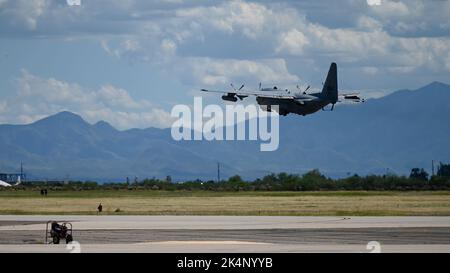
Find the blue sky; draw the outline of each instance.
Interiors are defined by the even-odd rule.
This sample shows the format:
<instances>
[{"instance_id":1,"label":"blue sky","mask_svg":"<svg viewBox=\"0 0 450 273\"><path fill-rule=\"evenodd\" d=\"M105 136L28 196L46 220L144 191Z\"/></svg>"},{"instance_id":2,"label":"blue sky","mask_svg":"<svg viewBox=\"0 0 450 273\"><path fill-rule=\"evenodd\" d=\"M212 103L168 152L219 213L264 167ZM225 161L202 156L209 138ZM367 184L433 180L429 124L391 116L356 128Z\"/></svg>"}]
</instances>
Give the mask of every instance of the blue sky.
<instances>
[{"instance_id":1,"label":"blue sky","mask_svg":"<svg viewBox=\"0 0 450 273\"><path fill-rule=\"evenodd\" d=\"M367 97L378 97L398 89L419 87L434 81L449 82L450 62L450 0L381 0L379 5L368 5L379 1L373 0L269 1L107 0L82 0L80 6L68 6L66 0L0 0L0 123L27 123L63 110L76 112L92 123L103 119L121 129L171 126L170 109L176 103L190 104L200 88L227 88L231 82L257 88L259 81L268 86L276 84L287 87L311 85L315 89L319 89L331 62L338 62L340 89L348 91L360 91ZM221 103L216 96L206 96L208 102Z\"/></svg>"}]
</instances>

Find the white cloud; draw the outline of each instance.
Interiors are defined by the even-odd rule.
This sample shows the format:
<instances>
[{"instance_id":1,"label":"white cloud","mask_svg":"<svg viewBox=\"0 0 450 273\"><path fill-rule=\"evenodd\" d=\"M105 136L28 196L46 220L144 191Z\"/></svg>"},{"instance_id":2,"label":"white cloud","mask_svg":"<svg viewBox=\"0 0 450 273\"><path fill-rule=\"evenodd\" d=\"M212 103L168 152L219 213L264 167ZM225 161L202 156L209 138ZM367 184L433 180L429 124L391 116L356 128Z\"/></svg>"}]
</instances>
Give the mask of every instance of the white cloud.
<instances>
[{"instance_id":1,"label":"white cloud","mask_svg":"<svg viewBox=\"0 0 450 273\"><path fill-rule=\"evenodd\" d=\"M301 55L303 54L303 50L306 46L310 44L310 42L308 38L300 31L296 29L292 29L292 30L282 34L279 42L281 44L276 48L276 52L280 52L285 50L290 53L293 54L297 55Z\"/></svg>"},{"instance_id":2,"label":"white cloud","mask_svg":"<svg viewBox=\"0 0 450 273\"><path fill-rule=\"evenodd\" d=\"M140 43L136 40L126 39L128 40L123 41L122 43L122 47L127 51L131 51L131 52L139 50L141 48Z\"/></svg>"},{"instance_id":3,"label":"white cloud","mask_svg":"<svg viewBox=\"0 0 450 273\"><path fill-rule=\"evenodd\" d=\"M82 7L72 8L56 0L16 1L0 0L0 34L30 38L43 37L64 37L96 40L110 56L151 63L150 68L172 75L189 89L197 88L201 85L227 85L231 82L255 83L259 81L268 82L294 82L300 80L294 75L306 74L310 77L322 78L323 71L333 61L355 68L356 73L352 78L355 82L370 74L376 83L378 77L384 76L387 82L397 82L396 75L420 73L422 79L435 80L436 71L450 71L450 24L447 17L450 10L450 1L434 1L430 3L422 0L400 1L383 0L379 6L369 6L365 1L343 0L331 8L328 1L317 1L313 4L297 1L188 1L171 0L167 1L109 0L83 1ZM395 88L400 87L411 82L398 82ZM371 83L360 80L358 84L363 86Z\"/></svg>"},{"instance_id":4,"label":"white cloud","mask_svg":"<svg viewBox=\"0 0 450 273\"><path fill-rule=\"evenodd\" d=\"M367 4L370 6L379 5L381 5L381 0L367 0Z\"/></svg>"},{"instance_id":5,"label":"white cloud","mask_svg":"<svg viewBox=\"0 0 450 273\"><path fill-rule=\"evenodd\" d=\"M63 32L70 36L77 32L82 37L99 33L108 34L100 37L102 47L112 56L144 60L163 66L171 66L186 62L186 58L205 57L219 61L226 59L249 59L239 55L239 45L244 43L253 45L261 51L258 57L250 59L255 62L269 58L287 58L286 55L303 56L327 55L331 59L354 63L363 62L360 66L367 66L366 62L373 60L376 64L384 60L391 66L410 66L405 56L412 56L420 58L415 67L423 66L434 69L439 66L446 70L447 47L439 44L450 44L448 37L436 38L429 37L427 46L418 38L412 37L408 40L390 35L390 31L402 33L411 33L419 29L426 30L430 28L443 29L450 26L445 15L450 9L449 1L435 1L427 6L422 0L400 1L383 0L381 5L371 6L366 4L360 15L355 17L354 27L327 27L319 22L309 22L304 14L309 10L297 10L288 3L276 4L256 2L235 1L215 2L207 5L194 1L157 1L145 2L133 0L124 1L116 0L106 1L84 2L79 10L60 4L55 0L45 0L29 1L25 0L11 1L1 0L3 23L12 20L15 24L5 23L11 29L26 25L27 30L35 30L37 36ZM220 56L212 56L205 52L203 56L193 56L189 54L190 48L211 43L210 39L235 41L235 47ZM348 9L349 14L359 6L353 1L343 1L341 5ZM224 81L226 77L211 74L208 81ZM112 38L117 43L109 43ZM422 53L417 50L432 51ZM443 54L443 58L435 53Z\"/></svg>"},{"instance_id":6,"label":"white cloud","mask_svg":"<svg viewBox=\"0 0 450 273\"><path fill-rule=\"evenodd\" d=\"M22 0L8 1L2 0L4 1L0 1L0 7L3 14L13 20L9 23L12 25L17 25L25 28L25 30L35 30L38 26L38 21L40 17L44 14L46 10L49 6L51 2L50 0L36 0L32 1L26 0Z\"/></svg>"},{"instance_id":7,"label":"white cloud","mask_svg":"<svg viewBox=\"0 0 450 273\"><path fill-rule=\"evenodd\" d=\"M369 66L365 66L367 67L363 67L362 70L364 74L370 75L373 76L371 75L376 75L378 72L378 68Z\"/></svg>"},{"instance_id":8,"label":"white cloud","mask_svg":"<svg viewBox=\"0 0 450 273\"><path fill-rule=\"evenodd\" d=\"M384 30L395 36L412 37L425 37L448 36L450 33L450 25L447 20L450 9L450 1L444 0L427 1L421 0L384 0L380 6L370 8L368 12L371 16L375 17L382 23Z\"/></svg>"},{"instance_id":9,"label":"white cloud","mask_svg":"<svg viewBox=\"0 0 450 273\"><path fill-rule=\"evenodd\" d=\"M232 60L228 59L222 60L206 58L189 58L186 61L180 74L185 73L192 75L195 81L204 85L221 85L228 84L234 80L257 82L275 83L284 82L295 82L299 80L297 76L290 74L288 70L284 59L269 59L256 61L244 60Z\"/></svg>"},{"instance_id":10,"label":"white cloud","mask_svg":"<svg viewBox=\"0 0 450 273\"><path fill-rule=\"evenodd\" d=\"M371 7L374 12L379 15L383 17L399 17L408 16L412 13L411 12L408 6L408 5L401 1L392 1L386 0L388 1L384 1L379 5L372 5Z\"/></svg>"},{"instance_id":11,"label":"white cloud","mask_svg":"<svg viewBox=\"0 0 450 273\"><path fill-rule=\"evenodd\" d=\"M177 46L175 42L169 39L164 39L161 43L161 51L162 51L164 55L169 57L174 56L176 52Z\"/></svg>"},{"instance_id":12,"label":"white cloud","mask_svg":"<svg viewBox=\"0 0 450 273\"><path fill-rule=\"evenodd\" d=\"M145 50L138 39L126 37L126 38L119 42L117 46L114 47L109 44L108 40L104 39L100 40L101 47L109 54L114 57L119 58L125 57L132 58L141 54L142 53L140 52Z\"/></svg>"},{"instance_id":13,"label":"white cloud","mask_svg":"<svg viewBox=\"0 0 450 273\"><path fill-rule=\"evenodd\" d=\"M390 35L385 31L380 28L379 22L373 19L365 17L361 17L359 21L358 29L331 29L318 24L305 22L301 32L294 29L283 34L280 41L280 46L275 50L279 53L285 53L297 56L313 55L318 53L333 56L335 60L340 61L356 63L361 63L361 68L365 67L367 62L371 62L376 66L380 66L409 67L407 71L413 71L420 68L433 71L444 69L448 70L445 61L450 54L450 39L446 37L395 37ZM403 72L407 70L394 69L392 72ZM369 71L363 70L365 74Z\"/></svg>"},{"instance_id":14,"label":"white cloud","mask_svg":"<svg viewBox=\"0 0 450 273\"><path fill-rule=\"evenodd\" d=\"M202 25L207 25L217 30L230 34L237 32L239 32L248 37L254 39L263 32L268 21L275 17L274 13L264 5L253 3L248 3L241 1L228 1L221 5L209 7L198 7L178 10L176 15L181 18L191 20L195 20Z\"/></svg>"},{"instance_id":15,"label":"white cloud","mask_svg":"<svg viewBox=\"0 0 450 273\"><path fill-rule=\"evenodd\" d=\"M393 73L400 74L406 74L411 72L414 71L415 67L413 66L390 66L392 67L388 67L388 71Z\"/></svg>"},{"instance_id":16,"label":"white cloud","mask_svg":"<svg viewBox=\"0 0 450 273\"><path fill-rule=\"evenodd\" d=\"M136 101L129 95L127 91L123 89L117 88L111 85L104 85L97 91L95 91L94 96L96 100L102 103L109 108L114 109L119 109L128 110L126 109L135 110L143 110L148 109L152 107L151 103L146 100Z\"/></svg>"},{"instance_id":17,"label":"white cloud","mask_svg":"<svg viewBox=\"0 0 450 273\"><path fill-rule=\"evenodd\" d=\"M381 22L371 17L365 15L361 15L357 20L357 27L362 30L369 31L382 30L382 26L383 26Z\"/></svg>"},{"instance_id":18,"label":"white cloud","mask_svg":"<svg viewBox=\"0 0 450 273\"><path fill-rule=\"evenodd\" d=\"M52 78L48 79L41 78L30 73L24 70L21 76L17 81L17 93L13 96L7 99L0 113L0 121L4 122L6 121L16 123L29 123L46 116L54 114L61 111L68 110L79 114L90 122L94 123L100 120L105 120L120 129L158 127L161 128L169 127L172 122L170 114L155 106L147 100L136 100L132 98L126 90L109 85L105 85L96 90L85 88L77 84L69 83Z\"/></svg>"}]
</instances>

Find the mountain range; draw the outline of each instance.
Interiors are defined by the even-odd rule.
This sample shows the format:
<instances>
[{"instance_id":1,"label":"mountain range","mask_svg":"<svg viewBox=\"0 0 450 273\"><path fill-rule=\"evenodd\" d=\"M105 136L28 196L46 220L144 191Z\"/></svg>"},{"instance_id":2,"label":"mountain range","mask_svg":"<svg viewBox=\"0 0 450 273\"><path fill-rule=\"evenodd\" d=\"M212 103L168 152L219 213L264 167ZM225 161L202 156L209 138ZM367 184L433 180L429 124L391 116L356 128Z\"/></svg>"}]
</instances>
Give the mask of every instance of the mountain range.
<instances>
[{"instance_id":1,"label":"mountain range","mask_svg":"<svg viewBox=\"0 0 450 273\"><path fill-rule=\"evenodd\" d=\"M215 179L217 175L217 162L220 162L222 179L237 174L249 179L260 177L272 172L302 173L317 168L328 176L340 177L355 173L362 174L382 174L388 172L406 176L413 167L420 167L430 171L432 160L446 162L450 161L450 85L435 82L416 90L400 90L378 99L371 99L362 104L337 106L333 112L322 111L308 116L291 115L280 118L280 148L273 152L260 152L260 141L173 141L170 129L133 129L120 131L104 121L93 124L87 123L82 117L70 112L62 112L27 125L0 125L0 172L17 172L22 161L29 178L38 179L66 179L109 181L123 181L128 177L149 178L153 177L164 178L169 175L176 181L191 179Z\"/></svg>"}]
</instances>

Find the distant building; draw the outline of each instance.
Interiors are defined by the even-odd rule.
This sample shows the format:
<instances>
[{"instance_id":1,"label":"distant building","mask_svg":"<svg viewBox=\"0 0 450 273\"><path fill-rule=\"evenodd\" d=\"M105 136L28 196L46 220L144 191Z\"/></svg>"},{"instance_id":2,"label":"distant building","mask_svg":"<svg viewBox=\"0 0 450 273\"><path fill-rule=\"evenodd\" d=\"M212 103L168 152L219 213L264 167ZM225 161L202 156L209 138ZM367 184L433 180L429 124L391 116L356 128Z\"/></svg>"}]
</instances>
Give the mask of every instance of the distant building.
<instances>
[{"instance_id":1,"label":"distant building","mask_svg":"<svg viewBox=\"0 0 450 273\"><path fill-rule=\"evenodd\" d=\"M18 181L19 181L19 176L21 181L27 180L26 179L26 175L22 173L23 174L17 173L0 173L0 180L5 182L8 183L14 183Z\"/></svg>"}]
</instances>

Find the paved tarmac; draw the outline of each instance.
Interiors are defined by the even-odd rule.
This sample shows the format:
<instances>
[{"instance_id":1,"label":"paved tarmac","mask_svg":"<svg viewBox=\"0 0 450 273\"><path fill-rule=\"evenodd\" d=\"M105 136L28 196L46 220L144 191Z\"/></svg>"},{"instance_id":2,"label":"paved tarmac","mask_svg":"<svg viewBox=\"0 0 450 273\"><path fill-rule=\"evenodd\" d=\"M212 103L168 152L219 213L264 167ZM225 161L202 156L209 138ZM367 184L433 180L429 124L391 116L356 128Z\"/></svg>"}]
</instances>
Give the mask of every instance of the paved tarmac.
<instances>
[{"instance_id":1,"label":"paved tarmac","mask_svg":"<svg viewBox=\"0 0 450 273\"><path fill-rule=\"evenodd\" d=\"M45 245L45 223L50 220L73 222L74 238L80 245L82 252L369 252L373 248L366 244L375 240L375 249L379 249L383 252L450 252L450 217L323 217L217 216L101 216L0 216L0 252L70 252L65 245Z\"/></svg>"}]
</instances>

